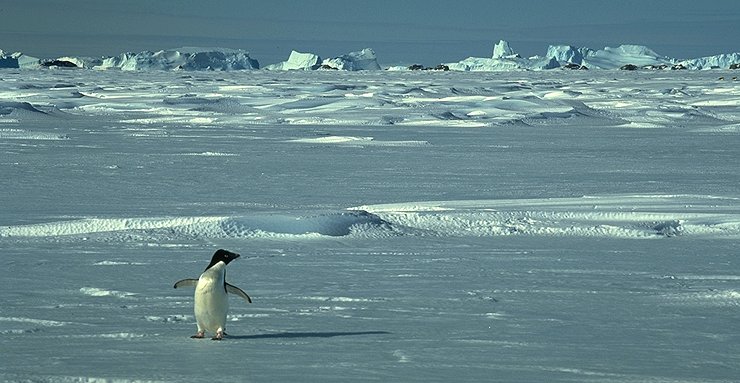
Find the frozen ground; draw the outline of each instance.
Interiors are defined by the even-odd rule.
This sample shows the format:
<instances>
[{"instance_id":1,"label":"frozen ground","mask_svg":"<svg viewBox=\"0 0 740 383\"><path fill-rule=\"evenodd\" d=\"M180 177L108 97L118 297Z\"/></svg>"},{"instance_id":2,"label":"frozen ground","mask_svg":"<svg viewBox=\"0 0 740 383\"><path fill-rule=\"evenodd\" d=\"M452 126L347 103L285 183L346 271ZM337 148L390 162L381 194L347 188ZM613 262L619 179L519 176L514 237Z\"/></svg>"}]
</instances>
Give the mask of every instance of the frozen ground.
<instances>
[{"instance_id":1,"label":"frozen ground","mask_svg":"<svg viewBox=\"0 0 740 383\"><path fill-rule=\"evenodd\" d=\"M256 381L733 382L740 376L740 269L737 258L740 235L740 83L731 80L734 72L470 73L226 72L222 73L53 71L3 70L0 74L0 253L5 267L0 284L0 380L33 382ZM233 298L227 340L193 340L192 292L172 289L174 281L198 275L219 246L239 252L243 258L229 266L228 280L253 296L253 305Z\"/></svg>"}]
</instances>

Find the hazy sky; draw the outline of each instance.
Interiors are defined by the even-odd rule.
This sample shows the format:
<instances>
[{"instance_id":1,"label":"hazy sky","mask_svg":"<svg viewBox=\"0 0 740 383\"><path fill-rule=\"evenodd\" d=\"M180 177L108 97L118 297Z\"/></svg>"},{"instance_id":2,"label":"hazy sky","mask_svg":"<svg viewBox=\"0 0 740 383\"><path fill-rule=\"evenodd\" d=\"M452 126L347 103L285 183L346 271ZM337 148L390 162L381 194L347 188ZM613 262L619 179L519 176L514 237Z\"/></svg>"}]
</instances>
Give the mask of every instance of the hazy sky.
<instances>
[{"instance_id":1,"label":"hazy sky","mask_svg":"<svg viewBox=\"0 0 740 383\"><path fill-rule=\"evenodd\" d=\"M261 0L180 0L3 0L0 4L0 50L21 51L36 57L113 55L127 51L157 50L187 46L225 47L246 49L263 65L286 59L292 49L332 56L367 47L374 48L382 64L419 62L427 65L460 60L469 56L490 56L493 43L501 39L508 40L516 51L525 55L544 54L548 44L567 44L597 48L628 43L646 45L661 54L679 58L686 58L740 51L740 0L453 0Z\"/></svg>"}]
</instances>

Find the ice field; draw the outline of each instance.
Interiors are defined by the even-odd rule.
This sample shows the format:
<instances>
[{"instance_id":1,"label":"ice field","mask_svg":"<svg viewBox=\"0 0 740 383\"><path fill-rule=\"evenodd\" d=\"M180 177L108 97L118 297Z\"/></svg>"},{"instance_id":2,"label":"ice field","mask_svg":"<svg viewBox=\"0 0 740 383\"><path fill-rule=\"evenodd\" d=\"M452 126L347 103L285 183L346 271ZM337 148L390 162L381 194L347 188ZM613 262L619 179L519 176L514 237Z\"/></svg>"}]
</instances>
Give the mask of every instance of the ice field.
<instances>
[{"instance_id":1,"label":"ice field","mask_svg":"<svg viewBox=\"0 0 740 383\"><path fill-rule=\"evenodd\" d=\"M4 270L0 283L0 380L26 382L438 381L443 382L736 382L740 374L740 83L736 71L681 71L415 72L123 71L2 69L0 73L0 247ZM228 266L227 280L248 292L254 304L232 297L226 340L190 340L195 331L192 290L172 289L175 280L198 277L218 247L243 255Z\"/></svg>"}]
</instances>

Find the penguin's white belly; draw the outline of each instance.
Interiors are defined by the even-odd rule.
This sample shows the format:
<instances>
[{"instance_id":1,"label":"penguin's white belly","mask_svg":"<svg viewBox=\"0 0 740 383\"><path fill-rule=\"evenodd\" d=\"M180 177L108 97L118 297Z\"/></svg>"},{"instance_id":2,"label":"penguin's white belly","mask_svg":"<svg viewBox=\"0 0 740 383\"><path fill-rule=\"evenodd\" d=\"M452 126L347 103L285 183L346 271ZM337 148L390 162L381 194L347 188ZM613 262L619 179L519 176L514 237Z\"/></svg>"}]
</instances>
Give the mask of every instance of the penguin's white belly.
<instances>
[{"instance_id":1,"label":"penguin's white belly","mask_svg":"<svg viewBox=\"0 0 740 383\"><path fill-rule=\"evenodd\" d=\"M228 308L228 298L224 286L224 282L218 278L209 278L206 276L202 276L197 284L194 296L194 312L199 329L215 333L220 330L224 330L225 326Z\"/></svg>"}]
</instances>

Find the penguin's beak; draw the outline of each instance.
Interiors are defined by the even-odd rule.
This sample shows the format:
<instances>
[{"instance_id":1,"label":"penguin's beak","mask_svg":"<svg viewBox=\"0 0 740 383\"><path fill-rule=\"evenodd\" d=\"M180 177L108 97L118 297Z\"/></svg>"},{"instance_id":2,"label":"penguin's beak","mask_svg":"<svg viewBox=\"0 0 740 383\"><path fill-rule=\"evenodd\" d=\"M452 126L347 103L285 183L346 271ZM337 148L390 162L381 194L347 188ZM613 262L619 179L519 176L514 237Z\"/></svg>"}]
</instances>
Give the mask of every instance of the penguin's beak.
<instances>
[{"instance_id":1,"label":"penguin's beak","mask_svg":"<svg viewBox=\"0 0 740 383\"><path fill-rule=\"evenodd\" d=\"M240 254L236 254L235 252L234 257L234 259L236 259L240 257Z\"/></svg>"}]
</instances>

